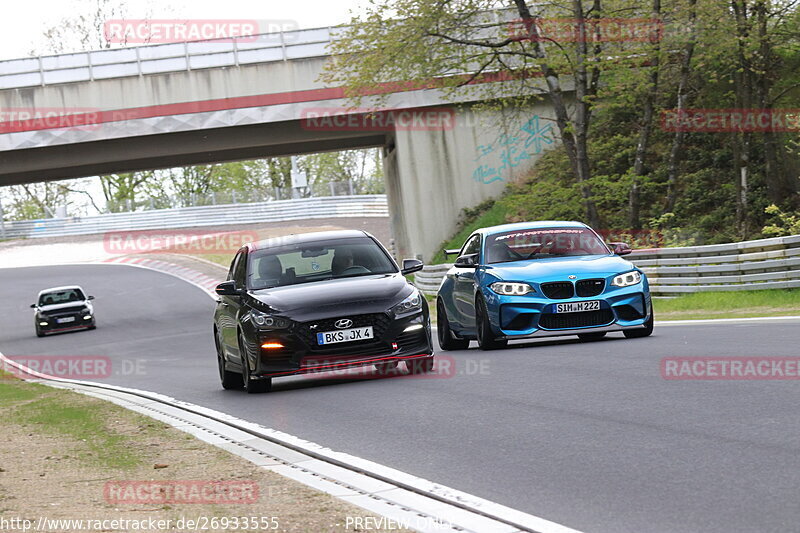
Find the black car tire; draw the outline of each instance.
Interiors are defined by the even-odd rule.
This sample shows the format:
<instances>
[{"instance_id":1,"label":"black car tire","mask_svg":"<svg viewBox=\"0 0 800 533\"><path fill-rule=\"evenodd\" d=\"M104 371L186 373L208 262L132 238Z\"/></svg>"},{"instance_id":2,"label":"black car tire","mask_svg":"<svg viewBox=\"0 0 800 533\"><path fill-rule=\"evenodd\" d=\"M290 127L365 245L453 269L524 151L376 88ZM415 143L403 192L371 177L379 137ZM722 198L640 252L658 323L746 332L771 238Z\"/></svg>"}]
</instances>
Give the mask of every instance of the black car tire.
<instances>
[{"instance_id":1,"label":"black car tire","mask_svg":"<svg viewBox=\"0 0 800 533\"><path fill-rule=\"evenodd\" d=\"M437 299L437 334L440 347L445 351L456 350L463 350L468 348L469 344L469 339L457 339L453 337L452 332L449 326L449 321L446 314L446 310L441 299Z\"/></svg>"},{"instance_id":2,"label":"black car tire","mask_svg":"<svg viewBox=\"0 0 800 533\"><path fill-rule=\"evenodd\" d=\"M591 332L593 333L577 334L581 341L592 341L601 339L606 336L607 332Z\"/></svg>"},{"instance_id":3,"label":"black car tire","mask_svg":"<svg viewBox=\"0 0 800 533\"><path fill-rule=\"evenodd\" d=\"M406 364L408 371L412 374L420 374L427 373L432 371L434 366L434 356L425 358L412 360L407 360Z\"/></svg>"},{"instance_id":4,"label":"black car tire","mask_svg":"<svg viewBox=\"0 0 800 533\"><path fill-rule=\"evenodd\" d=\"M218 334L215 329L215 341L217 356L219 374L222 388L228 390L242 389L243 385L242 375L228 370L225 368L224 361L219 342Z\"/></svg>"},{"instance_id":5,"label":"black car tire","mask_svg":"<svg viewBox=\"0 0 800 533\"><path fill-rule=\"evenodd\" d=\"M38 325L36 325L35 328L37 337L44 337L45 335L44 333Z\"/></svg>"},{"instance_id":6,"label":"black car tire","mask_svg":"<svg viewBox=\"0 0 800 533\"><path fill-rule=\"evenodd\" d=\"M255 394L267 392L271 390L272 383L272 379L270 378L255 379L251 376L246 354L240 337L239 343L240 353L242 360L242 380L245 391L250 394Z\"/></svg>"},{"instance_id":7,"label":"black car tire","mask_svg":"<svg viewBox=\"0 0 800 533\"><path fill-rule=\"evenodd\" d=\"M650 310L650 315L643 328L632 329L623 331L626 338L641 338L649 336L652 334L654 326L654 316L653 309L651 303Z\"/></svg>"},{"instance_id":8,"label":"black car tire","mask_svg":"<svg viewBox=\"0 0 800 533\"><path fill-rule=\"evenodd\" d=\"M477 340L480 348L485 351L501 348L507 345L508 340L499 340L495 338L492 332L487 309L482 297L478 296L476 299L475 311L476 317Z\"/></svg>"}]
</instances>

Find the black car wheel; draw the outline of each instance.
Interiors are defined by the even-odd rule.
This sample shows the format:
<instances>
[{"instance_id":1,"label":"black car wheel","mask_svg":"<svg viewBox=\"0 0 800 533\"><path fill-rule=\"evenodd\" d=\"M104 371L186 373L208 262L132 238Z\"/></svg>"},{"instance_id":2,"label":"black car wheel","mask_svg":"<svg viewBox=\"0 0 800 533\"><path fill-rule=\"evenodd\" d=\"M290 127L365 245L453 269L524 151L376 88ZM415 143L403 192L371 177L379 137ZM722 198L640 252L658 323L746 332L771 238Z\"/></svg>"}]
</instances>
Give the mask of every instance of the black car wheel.
<instances>
[{"instance_id":1,"label":"black car wheel","mask_svg":"<svg viewBox=\"0 0 800 533\"><path fill-rule=\"evenodd\" d=\"M243 368L242 378L243 386L247 393L254 394L268 392L271 388L272 382L271 378L254 379L251 375L249 365L244 347L240 337L239 345L240 347L240 352L242 359L242 370Z\"/></svg>"},{"instance_id":2,"label":"black car wheel","mask_svg":"<svg viewBox=\"0 0 800 533\"><path fill-rule=\"evenodd\" d=\"M434 362L434 357L428 357L428 358L409 360L406 361L406 365L408 370L411 374L419 374L431 372L433 370Z\"/></svg>"},{"instance_id":3,"label":"black car wheel","mask_svg":"<svg viewBox=\"0 0 800 533\"><path fill-rule=\"evenodd\" d=\"M44 333L38 325L38 323L35 327L37 337L44 337L45 335Z\"/></svg>"},{"instance_id":4,"label":"black car wheel","mask_svg":"<svg viewBox=\"0 0 800 533\"><path fill-rule=\"evenodd\" d=\"M444 350L463 350L468 348L469 344L469 339L455 339L452 334L447 316L445 307L441 299L437 299L437 334L440 346Z\"/></svg>"},{"instance_id":5,"label":"black car wheel","mask_svg":"<svg viewBox=\"0 0 800 533\"><path fill-rule=\"evenodd\" d=\"M654 326L654 316L653 309L651 303L650 310L650 315L648 319L645 324L645 328L640 328L628 330L624 330L623 332L626 338L640 338L649 336L652 334Z\"/></svg>"},{"instance_id":6,"label":"black car wheel","mask_svg":"<svg viewBox=\"0 0 800 533\"><path fill-rule=\"evenodd\" d=\"M222 387L226 390L241 389L243 385L242 375L234 372L228 371L225 367L224 358L217 333L215 329L215 341L217 356L219 374Z\"/></svg>"},{"instance_id":7,"label":"black car wheel","mask_svg":"<svg viewBox=\"0 0 800 533\"><path fill-rule=\"evenodd\" d=\"M476 324L478 344L482 350L491 350L507 346L507 340L499 340L494 337L489 320L487 308L483 299L479 296L476 300L475 310L476 312Z\"/></svg>"},{"instance_id":8,"label":"black car wheel","mask_svg":"<svg viewBox=\"0 0 800 533\"><path fill-rule=\"evenodd\" d=\"M607 332L594 332L592 333L578 334L579 338L584 341L592 341L601 339L606 336Z\"/></svg>"}]
</instances>

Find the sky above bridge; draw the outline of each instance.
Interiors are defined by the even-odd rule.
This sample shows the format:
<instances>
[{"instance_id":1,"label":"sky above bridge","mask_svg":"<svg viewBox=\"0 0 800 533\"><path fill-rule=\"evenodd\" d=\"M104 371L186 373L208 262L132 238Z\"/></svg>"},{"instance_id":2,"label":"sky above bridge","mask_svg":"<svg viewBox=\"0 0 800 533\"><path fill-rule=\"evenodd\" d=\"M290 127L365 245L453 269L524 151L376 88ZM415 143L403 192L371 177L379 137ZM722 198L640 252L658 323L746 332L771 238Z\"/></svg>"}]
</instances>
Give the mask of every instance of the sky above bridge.
<instances>
[{"instance_id":1,"label":"sky above bridge","mask_svg":"<svg viewBox=\"0 0 800 533\"><path fill-rule=\"evenodd\" d=\"M295 21L300 29L342 24L350 19L349 11L358 9L365 2L358 0L163 0L157 2L152 0L108 0L123 5L125 18L132 19L150 18L155 19L252 19L269 22L273 20ZM5 6L5 16L0 17L0 60L27 57L33 52L45 55L49 53L43 34L46 29L56 25L66 18L73 17L81 13L90 13L99 0L32 0L25 2L13 2L13 8L9 5Z\"/></svg>"}]
</instances>

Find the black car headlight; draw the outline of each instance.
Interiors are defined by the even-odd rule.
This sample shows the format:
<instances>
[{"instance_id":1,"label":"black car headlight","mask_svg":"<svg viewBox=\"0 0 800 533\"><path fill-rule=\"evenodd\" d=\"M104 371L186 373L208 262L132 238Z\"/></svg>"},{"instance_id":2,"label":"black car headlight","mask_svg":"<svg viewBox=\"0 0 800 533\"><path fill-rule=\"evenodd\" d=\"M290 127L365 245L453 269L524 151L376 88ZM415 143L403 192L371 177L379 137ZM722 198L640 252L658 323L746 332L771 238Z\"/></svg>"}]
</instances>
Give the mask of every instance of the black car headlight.
<instances>
[{"instance_id":1,"label":"black car headlight","mask_svg":"<svg viewBox=\"0 0 800 533\"><path fill-rule=\"evenodd\" d=\"M394 305L391 309L395 316L400 316L409 314L421 310L422 306L422 297L418 289L415 288L411 294L398 304Z\"/></svg>"},{"instance_id":2,"label":"black car headlight","mask_svg":"<svg viewBox=\"0 0 800 533\"><path fill-rule=\"evenodd\" d=\"M284 329L289 327L290 321L287 319L266 314L256 310L250 310L250 319L254 325L260 329Z\"/></svg>"},{"instance_id":3,"label":"black car headlight","mask_svg":"<svg viewBox=\"0 0 800 533\"><path fill-rule=\"evenodd\" d=\"M638 284L642 278L640 272L635 270L622 274L618 275L614 277L611 283L613 286L622 287L626 287Z\"/></svg>"},{"instance_id":4,"label":"black car headlight","mask_svg":"<svg viewBox=\"0 0 800 533\"><path fill-rule=\"evenodd\" d=\"M500 295L518 296L522 296L535 291L533 287L527 283L517 282L509 282L501 281L490 284L491 290Z\"/></svg>"}]
</instances>

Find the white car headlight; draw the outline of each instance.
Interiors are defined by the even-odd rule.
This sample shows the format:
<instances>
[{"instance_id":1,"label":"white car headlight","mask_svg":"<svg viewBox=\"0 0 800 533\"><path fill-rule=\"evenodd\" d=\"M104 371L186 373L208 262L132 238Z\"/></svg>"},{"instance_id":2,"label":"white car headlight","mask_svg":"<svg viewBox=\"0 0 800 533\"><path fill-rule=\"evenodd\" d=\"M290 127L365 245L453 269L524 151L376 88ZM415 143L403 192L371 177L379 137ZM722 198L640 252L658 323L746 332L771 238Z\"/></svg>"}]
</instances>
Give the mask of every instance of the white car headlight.
<instances>
[{"instance_id":1,"label":"white car headlight","mask_svg":"<svg viewBox=\"0 0 800 533\"><path fill-rule=\"evenodd\" d=\"M640 272L636 271L631 271L617 276L613 279L611 284L618 287L625 287L634 285L640 283L642 278Z\"/></svg>"},{"instance_id":2,"label":"white car headlight","mask_svg":"<svg viewBox=\"0 0 800 533\"><path fill-rule=\"evenodd\" d=\"M412 293L401 302L392 307L392 311L396 316L403 315L421 310L422 306L422 297L420 293L416 288Z\"/></svg>"},{"instance_id":3,"label":"white car headlight","mask_svg":"<svg viewBox=\"0 0 800 533\"><path fill-rule=\"evenodd\" d=\"M491 290L500 295L506 295L521 296L535 291L535 289L530 285L526 283L516 282L495 282L490 285Z\"/></svg>"},{"instance_id":4,"label":"white car headlight","mask_svg":"<svg viewBox=\"0 0 800 533\"><path fill-rule=\"evenodd\" d=\"M262 329L283 329L289 327L289 321L286 319L265 314L256 310L251 310L250 317L253 323L258 327Z\"/></svg>"}]
</instances>

